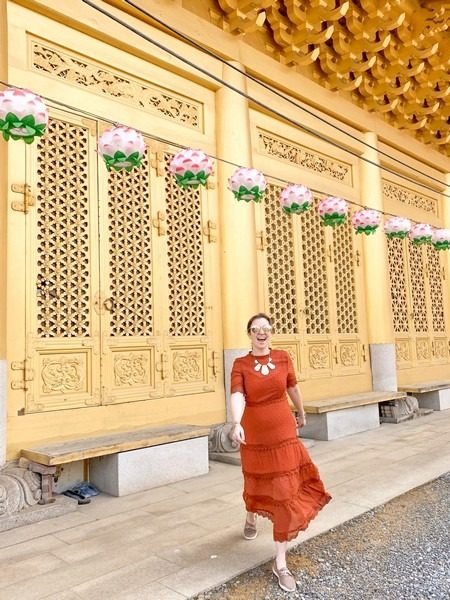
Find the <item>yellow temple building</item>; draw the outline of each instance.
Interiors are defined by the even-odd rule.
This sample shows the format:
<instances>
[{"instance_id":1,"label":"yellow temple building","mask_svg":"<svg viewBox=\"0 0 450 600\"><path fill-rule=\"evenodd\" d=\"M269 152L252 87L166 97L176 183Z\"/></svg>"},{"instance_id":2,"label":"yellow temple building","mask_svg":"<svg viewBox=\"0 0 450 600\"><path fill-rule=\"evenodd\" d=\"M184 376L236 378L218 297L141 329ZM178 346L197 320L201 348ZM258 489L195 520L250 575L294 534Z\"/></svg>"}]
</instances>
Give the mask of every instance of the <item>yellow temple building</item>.
<instances>
[{"instance_id":1,"label":"yellow temple building","mask_svg":"<svg viewBox=\"0 0 450 600\"><path fill-rule=\"evenodd\" d=\"M0 0L0 91L9 86L29 89L43 98L51 114L46 133L31 144L0 140L1 235L0 239L0 465L17 458L23 448L145 427L187 424L211 427L227 421L228 378L233 358L248 351L247 319L262 310L274 316L274 345L290 351L307 405L325 407L338 397L361 398L373 392L397 392L404 387L450 380L450 252L383 234L383 221L395 215L439 229L450 229L450 2L427 0L61 0ZM109 172L97 150L98 137L116 122L141 131L148 147L140 168ZM213 158L215 169L204 188L182 189L168 169L172 156L182 148L197 148ZM262 171L268 183L262 202L236 201L227 180L240 165ZM301 184L313 191L314 207L299 216L283 213L278 196L288 184ZM317 202L329 196L346 199L351 210L344 225L324 227L316 211ZM382 224L373 235L356 234L350 216L363 207L380 211Z\"/></svg>"}]
</instances>

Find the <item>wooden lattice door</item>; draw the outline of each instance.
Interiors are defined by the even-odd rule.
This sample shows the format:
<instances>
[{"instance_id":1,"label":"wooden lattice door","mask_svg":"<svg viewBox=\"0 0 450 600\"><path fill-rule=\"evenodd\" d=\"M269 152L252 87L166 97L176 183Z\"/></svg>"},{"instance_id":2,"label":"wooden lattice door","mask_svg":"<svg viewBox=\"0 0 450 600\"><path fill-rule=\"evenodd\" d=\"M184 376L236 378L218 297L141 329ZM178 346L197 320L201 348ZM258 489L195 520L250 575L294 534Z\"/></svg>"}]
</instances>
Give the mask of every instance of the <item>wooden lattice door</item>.
<instances>
[{"instance_id":1,"label":"wooden lattice door","mask_svg":"<svg viewBox=\"0 0 450 600\"><path fill-rule=\"evenodd\" d=\"M299 216L288 216L280 210L278 199L281 187L271 184L266 194L261 234L263 257L260 263L260 280L266 282L264 293L266 307L274 317L277 327L276 345L286 348L290 353L302 379L326 378L333 376L367 373L368 369L362 295L363 291L360 270L360 240L356 239L349 223L334 229L324 228L314 210Z\"/></svg>"},{"instance_id":2,"label":"wooden lattice door","mask_svg":"<svg viewBox=\"0 0 450 600\"><path fill-rule=\"evenodd\" d=\"M447 304L448 294L444 279L444 272L439 253L430 246L415 246L407 240L389 239L388 243L389 269L393 323L396 340L397 365L399 369L404 369L435 364L444 364L449 361Z\"/></svg>"},{"instance_id":3,"label":"wooden lattice door","mask_svg":"<svg viewBox=\"0 0 450 600\"><path fill-rule=\"evenodd\" d=\"M27 294L27 353L29 372L35 373L27 385L26 413L52 411L131 402L217 391L219 366L218 333L212 330L214 299L213 237L207 227L210 222L206 190L183 190L176 185L167 167L174 152L157 148L148 140L149 150L140 167L130 172L106 172L96 151L96 140L104 124L55 112L46 135L30 151L29 167L31 184L37 191L36 208L27 215L26 280L30 283Z\"/></svg>"}]
</instances>

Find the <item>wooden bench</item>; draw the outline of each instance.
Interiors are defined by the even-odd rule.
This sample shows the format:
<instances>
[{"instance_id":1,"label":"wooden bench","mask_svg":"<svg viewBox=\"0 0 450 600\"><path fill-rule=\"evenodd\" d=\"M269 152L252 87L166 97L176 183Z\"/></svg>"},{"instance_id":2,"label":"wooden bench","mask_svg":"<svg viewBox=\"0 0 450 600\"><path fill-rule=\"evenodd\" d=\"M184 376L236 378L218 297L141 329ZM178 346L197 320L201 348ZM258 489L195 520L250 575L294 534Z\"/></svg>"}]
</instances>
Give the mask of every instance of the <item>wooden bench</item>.
<instances>
[{"instance_id":1,"label":"wooden bench","mask_svg":"<svg viewBox=\"0 0 450 600\"><path fill-rule=\"evenodd\" d=\"M321 440L332 440L379 427L380 423L378 404L385 401L400 399L406 396L405 392L386 391L378 392L370 391L352 395L304 401L304 406L307 417L307 424L301 431L301 436L303 437Z\"/></svg>"},{"instance_id":2,"label":"wooden bench","mask_svg":"<svg viewBox=\"0 0 450 600\"><path fill-rule=\"evenodd\" d=\"M431 381L427 382L404 385L399 386L399 390L416 397L421 408L426 408L436 410L443 410L450 409L450 380L441 380L439 381Z\"/></svg>"},{"instance_id":3,"label":"wooden bench","mask_svg":"<svg viewBox=\"0 0 450 600\"><path fill-rule=\"evenodd\" d=\"M112 495L120 496L141 491L199 475L208 472L208 436L211 428L205 426L183 425L171 425L116 432L78 439L74 439L21 449L20 456L41 467L41 473L47 469L50 473L58 466L79 461L89 460L89 480L101 490Z\"/></svg>"}]
</instances>

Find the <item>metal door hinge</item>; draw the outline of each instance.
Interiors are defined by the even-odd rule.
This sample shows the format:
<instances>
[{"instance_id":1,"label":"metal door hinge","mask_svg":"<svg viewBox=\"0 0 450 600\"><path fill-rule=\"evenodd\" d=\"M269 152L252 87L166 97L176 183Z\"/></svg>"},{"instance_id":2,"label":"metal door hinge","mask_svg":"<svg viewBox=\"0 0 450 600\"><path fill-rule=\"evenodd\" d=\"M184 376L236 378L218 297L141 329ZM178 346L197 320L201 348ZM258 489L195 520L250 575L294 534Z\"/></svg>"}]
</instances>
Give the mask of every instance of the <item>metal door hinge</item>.
<instances>
[{"instance_id":1,"label":"metal door hinge","mask_svg":"<svg viewBox=\"0 0 450 600\"><path fill-rule=\"evenodd\" d=\"M219 352L215 351L212 351L211 356L211 357L208 362L209 367L212 369L213 376L217 376L219 372Z\"/></svg>"},{"instance_id":2,"label":"metal door hinge","mask_svg":"<svg viewBox=\"0 0 450 600\"><path fill-rule=\"evenodd\" d=\"M150 164L152 168L156 171L156 176L160 177L165 175L165 153L167 150L167 146L163 144L155 142L149 143Z\"/></svg>"},{"instance_id":3,"label":"metal door hinge","mask_svg":"<svg viewBox=\"0 0 450 600\"><path fill-rule=\"evenodd\" d=\"M166 234L166 228L164 223L166 219L165 215L162 211L158 211L157 214L156 218L152 219L153 226L157 229L158 233L158 236L162 236Z\"/></svg>"},{"instance_id":4,"label":"metal door hinge","mask_svg":"<svg viewBox=\"0 0 450 600\"><path fill-rule=\"evenodd\" d=\"M365 363L367 360L366 351L366 347L364 343L361 348L362 358Z\"/></svg>"},{"instance_id":5,"label":"metal door hinge","mask_svg":"<svg viewBox=\"0 0 450 600\"><path fill-rule=\"evenodd\" d=\"M156 364L156 369L161 375L161 380L166 380L168 376L168 364L167 366L168 360L167 354L166 352L162 352L160 358L160 362Z\"/></svg>"},{"instance_id":6,"label":"metal door hinge","mask_svg":"<svg viewBox=\"0 0 450 600\"><path fill-rule=\"evenodd\" d=\"M216 223L211 220L208 220L206 225L203 228L203 234L208 237L208 241L209 243L213 243L217 241L217 238L216 233L217 227Z\"/></svg>"},{"instance_id":7,"label":"metal door hinge","mask_svg":"<svg viewBox=\"0 0 450 600\"><path fill-rule=\"evenodd\" d=\"M28 383L34 379L34 370L29 368L29 361L25 359L24 361L13 361L11 364L11 369L14 371L22 371L22 380L15 380L11 381L11 388L15 390L19 390L21 389L25 391L29 389Z\"/></svg>"},{"instance_id":8,"label":"metal door hinge","mask_svg":"<svg viewBox=\"0 0 450 600\"><path fill-rule=\"evenodd\" d=\"M257 245L257 250L259 250L263 251L266 249L267 245L267 239L266 235L263 231L259 231L256 233Z\"/></svg>"},{"instance_id":9,"label":"metal door hinge","mask_svg":"<svg viewBox=\"0 0 450 600\"><path fill-rule=\"evenodd\" d=\"M23 196L23 201L15 200L11 202L11 208L16 211L23 212L26 214L29 212L29 208L35 205L35 197L31 193L31 189L30 185L26 184L12 184L11 187L12 192L24 195Z\"/></svg>"}]
</instances>

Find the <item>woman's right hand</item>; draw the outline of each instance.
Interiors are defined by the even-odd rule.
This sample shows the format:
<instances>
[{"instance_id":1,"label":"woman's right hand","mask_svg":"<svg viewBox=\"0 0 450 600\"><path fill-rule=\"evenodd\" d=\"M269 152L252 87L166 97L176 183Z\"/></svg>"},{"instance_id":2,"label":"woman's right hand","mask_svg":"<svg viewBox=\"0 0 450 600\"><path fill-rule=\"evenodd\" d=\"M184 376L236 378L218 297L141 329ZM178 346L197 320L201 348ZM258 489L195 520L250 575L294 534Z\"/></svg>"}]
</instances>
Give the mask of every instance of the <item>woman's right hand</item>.
<instances>
[{"instance_id":1,"label":"woman's right hand","mask_svg":"<svg viewBox=\"0 0 450 600\"><path fill-rule=\"evenodd\" d=\"M243 427L239 424L235 424L231 432L231 437L232 441L239 445L241 444L245 444L245 435Z\"/></svg>"}]
</instances>

